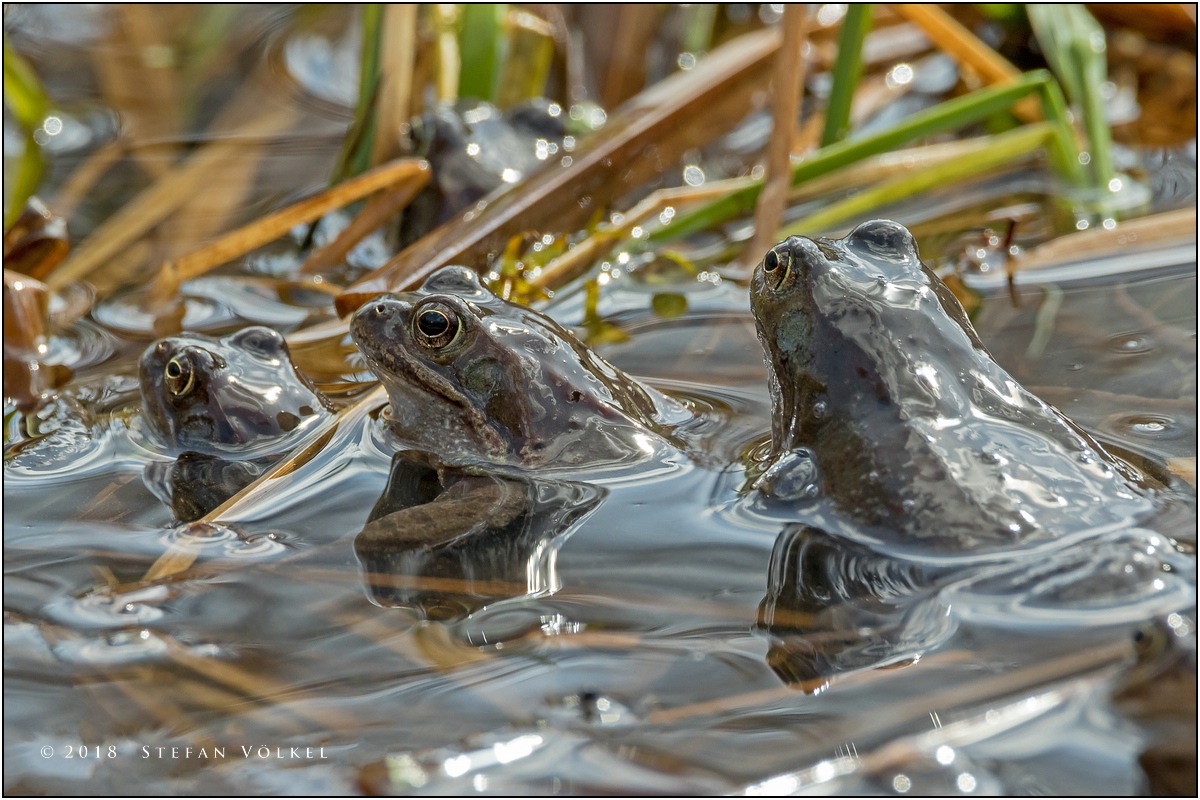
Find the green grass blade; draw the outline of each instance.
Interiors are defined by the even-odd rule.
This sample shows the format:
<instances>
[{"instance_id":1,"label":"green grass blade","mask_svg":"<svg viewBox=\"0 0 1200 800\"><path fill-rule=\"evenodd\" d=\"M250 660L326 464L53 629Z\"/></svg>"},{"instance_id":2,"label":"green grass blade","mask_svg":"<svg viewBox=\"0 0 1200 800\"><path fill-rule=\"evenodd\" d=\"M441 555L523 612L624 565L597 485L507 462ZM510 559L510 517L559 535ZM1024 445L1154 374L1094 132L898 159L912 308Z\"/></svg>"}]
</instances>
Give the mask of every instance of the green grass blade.
<instances>
[{"instance_id":1,"label":"green grass blade","mask_svg":"<svg viewBox=\"0 0 1200 800\"><path fill-rule=\"evenodd\" d=\"M1100 90L1106 79L1106 46L1104 30L1081 4L1032 4L1027 7L1029 19L1047 61L1065 88L1072 104L1080 113L1082 124L1087 135L1092 177L1098 188L1107 189L1115 174L1112 152L1112 138Z\"/></svg>"},{"instance_id":2,"label":"green grass blade","mask_svg":"<svg viewBox=\"0 0 1200 800\"><path fill-rule=\"evenodd\" d=\"M698 56L707 52L710 47L718 5L710 3L690 4L684 12L685 20L683 27L682 45L682 52L687 52Z\"/></svg>"},{"instance_id":3,"label":"green grass blade","mask_svg":"<svg viewBox=\"0 0 1200 800\"><path fill-rule=\"evenodd\" d=\"M1016 82L983 89L907 117L891 128L872 135L850 140L845 140L821 149L810 158L793 167L792 186L828 173L867 157L888 151L922 137L956 129L981 120L1011 106L1014 102L1039 89L1053 79L1044 69L1023 74ZM752 211L762 187L761 179L712 202L676 215L671 222L650 234L651 241L683 236Z\"/></svg>"},{"instance_id":4,"label":"green grass blade","mask_svg":"<svg viewBox=\"0 0 1200 800\"><path fill-rule=\"evenodd\" d=\"M49 110L50 101L34 71L27 61L14 50L5 38L3 45L3 81L4 103L24 128L31 131L39 126Z\"/></svg>"},{"instance_id":5,"label":"green grass blade","mask_svg":"<svg viewBox=\"0 0 1200 800\"><path fill-rule=\"evenodd\" d=\"M1056 135L1055 127L1049 123L1040 123L1021 127L1013 131L984 138L979 149L969 158L958 159L924 169L914 174L891 180L827 207L784 228L778 235L779 240L794 235L812 235L844 221L867 213L886 204L903 200L924 191L971 178L1014 161L1049 143Z\"/></svg>"},{"instance_id":6,"label":"green grass blade","mask_svg":"<svg viewBox=\"0 0 1200 800\"><path fill-rule=\"evenodd\" d=\"M3 223L6 230L19 218L27 202L33 195L39 186L44 169L44 162L41 149L34 139L31 132L25 137L23 154L16 166L15 174L9 183L7 172L8 170L6 158L6 187L7 200Z\"/></svg>"},{"instance_id":7,"label":"green grass blade","mask_svg":"<svg viewBox=\"0 0 1200 800\"><path fill-rule=\"evenodd\" d=\"M846 13L839 36L837 57L833 70L833 80L831 92L827 106L825 124L821 142L822 147L841 141L849 132L849 119L853 98L861 77L863 67L862 56L863 43L870 28L872 13L872 4L851 4Z\"/></svg>"},{"instance_id":8,"label":"green grass blade","mask_svg":"<svg viewBox=\"0 0 1200 800\"><path fill-rule=\"evenodd\" d=\"M1043 112L1046 117L1056 128L1056 136L1051 152L1051 159L1057 169L1073 183L1078 186L1086 185L1087 179L1076 142L1076 137L1061 89L1055 80L1047 80L1042 86L1040 92Z\"/></svg>"},{"instance_id":9,"label":"green grass blade","mask_svg":"<svg viewBox=\"0 0 1200 800\"><path fill-rule=\"evenodd\" d=\"M463 4L462 9L462 24L459 37L461 60L461 70L459 80L459 96L494 101L496 89L504 58L503 47L505 40L504 23L508 8L507 4Z\"/></svg>"},{"instance_id":10,"label":"green grass blade","mask_svg":"<svg viewBox=\"0 0 1200 800\"><path fill-rule=\"evenodd\" d=\"M1072 38L1072 24L1066 9L1066 4L1050 4L1027 4L1026 9L1031 26L1048 64L1066 89L1069 97L1075 102L1081 96L1083 80L1074 58L1070 53L1070 42Z\"/></svg>"},{"instance_id":11,"label":"green grass blade","mask_svg":"<svg viewBox=\"0 0 1200 800\"><path fill-rule=\"evenodd\" d=\"M375 117L376 99L378 93L381 37L383 14L383 4L365 4L362 9L363 33L361 56L359 92L352 123L348 129L336 162L331 184L336 184L367 169L373 145L376 125Z\"/></svg>"},{"instance_id":12,"label":"green grass blade","mask_svg":"<svg viewBox=\"0 0 1200 800\"><path fill-rule=\"evenodd\" d=\"M3 79L4 103L24 131L24 150L11 177L8 169L10 162L6 159L5 190L6 200L3 223L6 230L20 216L28 199L34 194L40 182L44 168L44 161L40 147L34 139L34 131L39 128L50 109L50 100L32 67L10 45L5 37L3 44Z\"/></svg>"}]
</instances>

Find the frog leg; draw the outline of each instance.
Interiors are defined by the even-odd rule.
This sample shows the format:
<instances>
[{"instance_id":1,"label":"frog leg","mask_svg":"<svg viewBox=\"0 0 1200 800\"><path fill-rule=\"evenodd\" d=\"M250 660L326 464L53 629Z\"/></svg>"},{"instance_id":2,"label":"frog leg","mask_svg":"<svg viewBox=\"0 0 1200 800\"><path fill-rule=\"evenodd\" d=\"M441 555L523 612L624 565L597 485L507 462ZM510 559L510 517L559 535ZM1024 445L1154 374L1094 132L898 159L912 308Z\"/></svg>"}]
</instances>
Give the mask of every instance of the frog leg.
<instances>
[{"instance_id":1,"label":"frog leg","mask_svg":"<svg viewBox=\"0 0 1200 800\"><path fill-rule=\"evenodd\" d=\"M782 454L774 460L768 468L759 478L754 486L768 497L781 501L797 501L816 498L820 494L819 473L815 456L808 447L797 447Z\"/></svg>"}]
</instances>

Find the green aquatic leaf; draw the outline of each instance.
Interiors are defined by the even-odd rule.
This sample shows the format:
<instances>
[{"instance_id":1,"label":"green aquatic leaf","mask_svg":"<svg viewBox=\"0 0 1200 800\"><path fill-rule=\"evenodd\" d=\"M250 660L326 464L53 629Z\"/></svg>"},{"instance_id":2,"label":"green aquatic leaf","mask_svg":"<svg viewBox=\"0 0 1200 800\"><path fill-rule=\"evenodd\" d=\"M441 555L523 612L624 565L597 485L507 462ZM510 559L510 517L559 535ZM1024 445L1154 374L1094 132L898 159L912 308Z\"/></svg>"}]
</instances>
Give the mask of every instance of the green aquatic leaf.
<instances>
[{"instance_id":1,"label":"green aquatic leaf","mask_svg":"<svg viewBox=\"0 0 1200 800\"><path fill-rule=\"evenodd\" d=\"M838 42L838 51L832 74L833 78L831 93L827 104L825 126L821 142L822 148L845 138L849 131L849 118L854 95L857 89L863 69L862 52L864 42L871 25L872 4L851 4L843 20Z\"/></svg>"},{"instance_id":2,"label":"green aquatic leaf","mask_svg":"<svg viewBox=\"0 0 1200 800\"><path fill-rule=\"evenodd\" d=\"M18 54L5 38L3 44L3 72L4 104L25 132L21 157L12 161L6 158L4 188L5 204L3 225L6 229L16 221L40 183L44 168L44 159L40 148L33 135L42 124L50 108L50 100L33 69L25 59Z\"/></svg>"},{"instance_id":3,"label":"green aquatic leaf","mask_svg":"<svg viewBox=\"0 0 1200 800\"><path fill-rule=\"evenodd\" d=\"M508 11L508 4L464 4L461 8L461 27L459 35L459 46L461 61L458 91L459 97L476 98L491 101L496 100L496 91L505 58L506 40L505 21Z\"/></svg>"},{"instance_id":4,"label":"green aquatic leaf","mask_svg":"<svg viewBox=\"0 0 1200 800\"><path fill-rule=\"evenodd\" d=\"M1100 188L1108 188L1115 175L1112 148L1112 136L1101 91L1107 79L1105 31L1082 4L1028 4L1027 11L1030 22L1044 54L1054 73L1065 88L1072 105L1079 111L1088 142L1090 166L1095 185Z\"/></svg>"}]
</instances>

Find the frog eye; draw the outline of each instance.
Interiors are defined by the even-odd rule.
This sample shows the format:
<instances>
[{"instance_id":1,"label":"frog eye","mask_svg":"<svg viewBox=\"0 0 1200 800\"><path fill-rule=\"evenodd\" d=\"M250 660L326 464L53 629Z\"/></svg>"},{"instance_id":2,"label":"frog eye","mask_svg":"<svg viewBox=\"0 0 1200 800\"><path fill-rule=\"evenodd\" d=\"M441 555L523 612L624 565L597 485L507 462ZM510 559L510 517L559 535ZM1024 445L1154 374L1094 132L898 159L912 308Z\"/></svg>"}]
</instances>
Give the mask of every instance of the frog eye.
<instances>
[{"instance_id":1,"label":"frog eye","mask_svg":"<svg viewBox=\"0 0 1200 800\"><path fill-rule=\"evenodd\" d=\"M417 309L413 319L414 334L419 343L431 349L441 349L452 343L456 338L461 327L458 315L450 306L436 302Z\"/></svg>"},{"instance_id":2,"label":"frog eye","mask_svg":"<svg viewBox=\"0 0 1200 800\"><path fill-rule=\"evenodd\" d=\"M172 358L167 364L164 371L164 383L169 392L174 396L178 397L186 395L193 389L195 382L195 372L190 358L182 354Z\"/></svg>"},{"instance_id":3,"label":"frog eye","mask_svg":"<svg viewBox=\"0 0 1200 800\"><path fill-rule=\"evenodd\" d=\"M767 284L777 290L784 282L790 270L791 264L791 255L790 250L784 242L774 247L767 252L763 259L762 266L762 272Z\"/></svg>"}]
</instances>

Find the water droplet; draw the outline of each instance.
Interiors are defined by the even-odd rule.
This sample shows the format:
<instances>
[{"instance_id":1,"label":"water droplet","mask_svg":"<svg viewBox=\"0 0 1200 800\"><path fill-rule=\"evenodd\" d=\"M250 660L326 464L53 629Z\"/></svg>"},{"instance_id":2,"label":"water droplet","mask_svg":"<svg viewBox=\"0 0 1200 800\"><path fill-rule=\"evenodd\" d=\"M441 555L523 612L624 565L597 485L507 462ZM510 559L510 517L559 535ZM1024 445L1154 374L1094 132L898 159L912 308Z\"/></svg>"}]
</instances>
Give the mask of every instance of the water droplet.
<instances>
[{"instance_id":1,"label":"water droplet","mask_svg":"<svg viewBox=\"0 0 1200 800\"><path fill-rule=\"evenodd\" d=\"M1126 418L1125 423L1134 434L1155 438L1160 437L1164 434L1171 432L1174 426L1172 420L1165 417L1153 415L1139 415Z\"/></svg>"},{"instance_id":2,"label":"water droplet","mask_svg":"<svg viewBox=\"0 0 1200 800\"><path fill-rule=\"evenodd\" d=\"M1154 343L1153 339L1147 334L1139 332L1121 334L1110 338L1108 342L1110 349L1120 354L1138 354L1148 352L1153 349Z\"/></svg>"}]
</instances>

